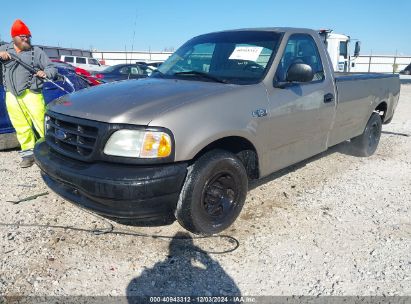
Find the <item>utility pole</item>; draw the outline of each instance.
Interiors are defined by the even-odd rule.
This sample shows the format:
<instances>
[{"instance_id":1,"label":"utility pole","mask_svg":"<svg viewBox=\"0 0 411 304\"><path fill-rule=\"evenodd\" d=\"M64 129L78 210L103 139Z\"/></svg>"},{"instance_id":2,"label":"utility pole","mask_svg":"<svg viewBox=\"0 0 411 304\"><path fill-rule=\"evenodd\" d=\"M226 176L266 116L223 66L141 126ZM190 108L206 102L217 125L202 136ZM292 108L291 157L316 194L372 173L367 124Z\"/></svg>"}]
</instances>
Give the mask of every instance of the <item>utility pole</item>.
<instances>
[{"instance_id":1,"label":"utility pole","mask_svg":"<svg viewBox=\"0 0 411 304\"><path fill-rule=\"evenodd\" d=\"M398 68L398 66L396 62L397 60L398 53L398 49L396 49L395 54L393 68L393 74L395 74Z\"/></svg>"},{"instance_id":2,"label":"utility pole","mask_svg":"<svg viewBox=\"0 0 411 304\"><path fill-rule=\"evenodd\" d=\"M126 60L126 64L127 62L127 48L125 44L125 50Z\"/></svg>"},{"instance_id":3,"label":"utility pole","mask_svg":"<svg viewBox=\"0 0 411 304\"><path fill-rule=\"evenodd\" d=\"M372 55L373 51L371 49L371 53L369 57L368 72L369 74L371 69L371 65Z\"/></svg>"},{"instance_id":4,"label":"utility pole","mask_svg":"<svg viewBox=\"0 0 411 304\"><path fill-rule=\"evenodd\" d=\"M134 44L135 39L136 27L137 14L138 12L136 8L136 11L134 23L134 28L132 42L131 50L130 63L132 63L131 61L133 56Z\"/></svg>"}]
</instances>

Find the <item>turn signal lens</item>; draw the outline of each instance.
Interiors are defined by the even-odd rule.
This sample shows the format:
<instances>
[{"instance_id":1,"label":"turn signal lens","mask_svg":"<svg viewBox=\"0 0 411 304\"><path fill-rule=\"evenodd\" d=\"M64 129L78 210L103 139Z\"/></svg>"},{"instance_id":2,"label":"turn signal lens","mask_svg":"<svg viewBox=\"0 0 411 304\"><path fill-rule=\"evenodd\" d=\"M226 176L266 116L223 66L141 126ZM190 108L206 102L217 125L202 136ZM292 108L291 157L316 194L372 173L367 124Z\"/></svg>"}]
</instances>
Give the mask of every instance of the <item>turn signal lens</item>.
<instances>
[{"instance_id":1,"label":"turn signal lens","mask_svg":"<svg viewBox=\"0 0 411 304\"><path fill-rule=\"evenodd\" d=\"M171 145L171 139L169 135L165 133L161 132L149 132L148 130L145 134L143 141L143 146L139 157L146 158L162 158L170 156L172 148Z\"/></svg>"},{"instance_id":2,"label":"turn signal lens","mask_svg":"<svg viewBox=\"0 0 411 304\"><path fill-rule=\"evenodd\" d=\"M162 134L160 142L160 144L158 152L158 157L168 157L171 153L171 141L170 137L166 134Z\"/></svg>"}]
</instances>

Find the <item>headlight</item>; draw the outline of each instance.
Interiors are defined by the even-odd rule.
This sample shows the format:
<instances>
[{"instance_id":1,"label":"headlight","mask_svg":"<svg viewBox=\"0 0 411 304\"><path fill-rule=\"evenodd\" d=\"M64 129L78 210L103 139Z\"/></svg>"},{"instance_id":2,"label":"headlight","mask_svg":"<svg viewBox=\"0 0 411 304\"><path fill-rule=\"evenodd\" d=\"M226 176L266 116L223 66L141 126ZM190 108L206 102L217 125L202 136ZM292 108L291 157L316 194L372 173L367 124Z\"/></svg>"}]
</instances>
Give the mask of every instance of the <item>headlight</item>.
<instances>
[{"instance_id":1,"label":"headlight","mask_svg":"<svg viewBox=\"0 0 411 304\"><path fill-rule=\"evenodd\" d=\"M167 133L158 131L132 130L120 130L113 133L107 142L104 149L104 153L108 155L138 158L162 158L170 156L172 151L172 142L170 137Z\"/></svg>"},{"instance_id":2,"label":"headlight","mask_svg":"<svg viewBox=\"0 0 411 304\"><path fill-rule=\"evenodd\" d=\"M49 123L50 117L47 115L45 115L44 122L44 134L46 134L49 128Z\"/></svg>"}]
</instances>

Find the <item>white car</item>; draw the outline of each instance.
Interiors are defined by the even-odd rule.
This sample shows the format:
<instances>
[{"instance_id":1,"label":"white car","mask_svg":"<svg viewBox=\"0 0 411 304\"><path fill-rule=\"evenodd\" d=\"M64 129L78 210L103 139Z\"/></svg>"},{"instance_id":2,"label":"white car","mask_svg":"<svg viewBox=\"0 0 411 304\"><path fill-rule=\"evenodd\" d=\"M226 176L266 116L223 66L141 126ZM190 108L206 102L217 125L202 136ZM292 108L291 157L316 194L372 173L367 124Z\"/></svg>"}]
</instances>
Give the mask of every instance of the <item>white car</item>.
<instances>
[{"instance_id":1,"label":"white car","mask_svg":"<svg viewBox=\"0 0 411 304\"><path fill-rule=\"evenodd\" d=\"M78 67L86 70L90 72L98 72L103 70L107 68L108 66L100 64L97 59L89 57L78 56L68 55L61 55L61 56L60 60L64 62L68 63L76 67Z\"/></svg>"}]
</instances>

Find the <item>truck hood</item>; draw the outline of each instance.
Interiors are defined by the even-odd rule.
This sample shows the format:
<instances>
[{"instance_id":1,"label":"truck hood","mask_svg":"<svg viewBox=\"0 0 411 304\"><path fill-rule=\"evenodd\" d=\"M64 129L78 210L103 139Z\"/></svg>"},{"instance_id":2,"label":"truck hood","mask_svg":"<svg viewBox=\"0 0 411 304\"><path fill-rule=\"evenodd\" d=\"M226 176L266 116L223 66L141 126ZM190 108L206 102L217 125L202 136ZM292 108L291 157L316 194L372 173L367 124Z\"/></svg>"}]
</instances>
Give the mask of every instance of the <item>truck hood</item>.
<instances>
[{"instance_id":1,"label":"truck hood","mask_svg":"<svg viewBox=\"0 0 411 304\"><path fill-rule=\"evenodd\" d=\"M86 89L67 95L55 100L49 104L48 109L54 112L70 116L111 123L122 123L140 125L147 125L157 116L171 109L197 100L203 97L226 92L237 87L237 85L233 85L210 82L191 81L187 80L168 79L148 78L150 79L130 80L106 84Z\"/></svg>"}]
</instances>

